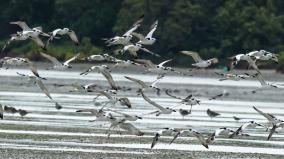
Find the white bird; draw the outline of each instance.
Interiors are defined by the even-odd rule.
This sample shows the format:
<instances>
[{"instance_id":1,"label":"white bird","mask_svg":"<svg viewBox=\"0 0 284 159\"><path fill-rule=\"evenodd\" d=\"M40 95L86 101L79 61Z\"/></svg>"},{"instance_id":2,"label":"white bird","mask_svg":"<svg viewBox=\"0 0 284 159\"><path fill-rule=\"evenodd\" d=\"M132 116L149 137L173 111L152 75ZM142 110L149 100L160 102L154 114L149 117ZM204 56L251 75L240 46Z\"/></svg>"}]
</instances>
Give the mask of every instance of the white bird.
<instances>
[{"instance_id":1,"label":"white bird","mask_svg":"<svg viewBox=\"0 0 284 159\"><path fill-rule=\"evenodd\" d=\"M170 143L170 144L174 142L175 139L177 139L177 137L183 134L191 135L197 138L200 143L205 147L208 149L209 147L207 141L208 140L204 138L203 134L201 134L201 133L194 130L193 129L179 130L176 129L177 133L174 137Z\"/></svg>"},{"instance_id":2,"label":"white bird","mask_svg":"<svg viewBox=\"0 0 284 159\"><path fill-rule=\"evenodd\" d=\"M133 44L125 45L122 50L119 50L119 53L123 53L122 54L126 52L129 52L129 54L135 57L139 56L137 54L137 53L140 49L141 50L147 53L149 53L155 56L160 57L160 55L156 54L153 52L143 47L142 46L140 43L137 43Z\"/></svg>"},{"instance_id":3,"label":"white bird","mask_svg":"<svg viewBox=\"0 0 284 159\"><path fill-rule=\"evenodd\" d=\"M100 54L98 55L91 55L82 59L83 60L93 61L100 62L105 62L103 61L110 62L116 62L117 59L114 57L107 54Z\"/></svg>"},{"instance_id":4,"label":"white bird","mask_svg":"<svg viewBox=\"0 0 284 159\"><path fill-rule=\"evenodd\" d=\"M195 63L191 65L199 68L205 68L210 66L210 65L218 63L218 59L217 58L213 58L208 60L204 60L200 57L198 53L190 51L181 51L180 53L187 55L192 57L195 62Z\"/></svg>"},{"instance_id":5,"label":"white bird","mask_svg":"<svg viewBox=\"0 0 284 159\"><path fill-rule=\"evenodd\" d=\"M170 72L174 72L180 74L180 73L181 72L177 71L171 67L165 67L164 65L169 62L173 60L171 59L164 61L157 65L153 64L150 60L146 60L138 59L133 61L138 62L140 62L138 61L145 63L145 65L143 66L147 67L147 72L157 73L158 75L158 77L162 77L166 74Z\"/></svg>"},{"instance_id":6,"label":"white bird","mask_svg":"<svg viewBox=\"0 0 284 159\"><path fill-rule=\"evenodd\" d=\"M21 41L29 39L33 40L38 46L45 50L46 50L45 46L41 39L40 38L36 36L37 37L33 37L29 35L26 32L25 34L21 32L16 33L18 34L12 34L10 35L11 37L5 44L2 49L1 52L3 52L8 45L13 41ZM30 31L28 32L33 32L31 31Z\"/></svg>"},{"instance_id":7,"label":"white bird","mask_svg":"<svg viewBox=\"0 0 284 159\"><path fill-rule=\"evenodd\" d=\"M282 127L280 128L284 128L284 121L275 117L274 115L268 113L264 113L264 112L260 110L255 107L253 107L256 111L267 119L272 126L272 129L271 127L269 135L267 139L268 140L272 137L273 133L275 133L277 128Z\"/></svg>"},{"instance_id":8,"label":"white bird","mask_svg":"<svg viewBox=\"0 0 284 159\"><path fill-rule=\"evenodd\" d=\"M235 132L235 131L226 127L221 127L223 128L219 128L214 131L210 136L211 137L208 137L206 141L208 144L213 142L215 139L217 137L221 135L229 135Z\"/></svg>"},{"instance_id":9,"label":"white bird","mask_svg":"<svg viewBox=\"0 0 284 159\"><path fill-rule=\"evenodd\" d=\"M142 15L132 26L128 31L123 34L123 36L116 36L112 38L108 39L104 39L106 44L108 45L106 46L117 45L127 45L131 44L130 41L131 40L133 36L130 34L134 31L140 26L143 21L144 15Z\"/></svg>"},{"instance_id":10,"label":"white bird","mask_svg":"<svg viewBox=\"0 0 284 159\"><path fill-rule=\"evenodd\" d=\"M278 55L273 53L271 53L265 50L261 50L257 51L253 51L246 54L252 57L256 58L256 60L265 60L263 61L271 60L276 61L274 62L278 63Z\"/></svg>"},{"instance_id":11,"label":"white bird","mask_svg":"<svg viewBox=\"0 0 284 159\"><path fill-rule=\"evenodd\" d=\"M145 95L141 89L139 91L144 99L146 101L150 104L154 106L154 107L158 109L158 110L147 114L156 114L156 116L158 116L162 114L172 114L170 113L175 112L177 111L168 107L165 108L161 106L155 102L151 100L146 96Z\"/></svg>"},{"instance_id":12,"label":"white bird","mask_svg":"<svg viewBox=\"0 0 284 159\"><path fill-rule=\"evenodd\" d=\"M54 66L53 65L52 69L59 70L66 70L68 68L72 68L72 66L68 64L71 62L75 60L79 57L80 53L78 53L73 57L63 63L59 62L56 58L42 52L40 52L41 55L52 62Z\"/></svg>"},{"instance_id":13,"label":"white bird","mask_svg":"<svg viewBox=\"0 0 284 159\"><path fill-rule=\"evenodd\" d=\"M130 66L139 66L141 65L133 61L129 60L122 60L116 59L115 63L116 62L117 63L113 66L116 67L121 67L126 68Z\"/></svg>"},{"instance_id":14,"label":"white bird","mask_svg":"<svg viewBox=\"0 0 284 159\"><path fill-rule=\"evenodd\" d=\"M144 133L133 125L134 124L128 123L123 122L118 125L119 128L127 131L128 133L139 136L143 136L144 134Z\"/></svg>"},{"instance_id":15,"label":"white bird","mask_svg":"<svg viewBox=\"0 0 284 159\"><path fill-rule=\"evenodd\" d=\"M52 98L48 90L44 84L41 80L41 79L37 77L32 75L28 75L22 74L17 72L17 74L23 77L27 77L29 82L31 82L35 84L37 84L37 85L45 95L55 103L55 105L56 109L61 109L62 107L61 105Z\"/></svg>"},{"instance_id":16,"label":"white bird","mask_svg":"<svg viewBox=\"0 0 284 159\"><path fill-rule=\"evenodd\" d=\"M96 109L82 109L75 111L78 112L88 112L95 116L96 117L96 121L108 121L108 120L106 116L106 112L102 110L104 109L102 108L98 110Z\"/></svg>"},{"instance_id":17,"label":"white bird","mask_svg":"<svg viewBox=\"0 0 284 159\"><path fill-rule=\"evenodd\" d=\"M229 136L229 138L233 138L235 136L240 134L241 133L248 127L255 128L253 127L259 126L267 129L265 130L267 130L269 129L265 126L261 124L257 123L254 121L250 121L248 122L247 122L240 126L234 133Z\"/></svg>"},{"instance_id":18,"label":"white bird","mask_svg":"<svg viewBox=\"0 0 284 159\"><path fill-rule=\"evenodd\" d=\"M77 45L79 45L79 41L77 37L75 32L74 31L69 29L70 28L65 28L61 29L55 29L54 32L53 30L51 35L47 42L46 46L47 48L47 44L48 45L50 41L52 41L55 36L56 38L56 35L62 35L60 36L67 35L68 35L71 40Z\"/></svg>"},{"instance_id":19,"label":"white bird","mask_svg":"<svg viewBox=\"0 0 284 159\"><path fill-rule=\"evenodd\" d=\"M32 30L26 23L26 22L21 21L18 21L14 22L10 22L10 24L15 24L22 28L23 31L21 32L24 34L28 34L30 36L34 37L38 37L40 35L48 37L50 37L50 35L46 33L45 34L42 30L42 27L41 26L32 28Z\"/></svg>"},{"instance_id":20,"label":"white bird","mask_svg":"<svg viewBox=\"0 0 284 159\"><path fill-rule=\"evenodd\" d=\"M237 65L239 61L246 61L249 65L248 69L249 68L251 67L255 70L259 73L260 73L260 70L259 70L257 65L256 64L255 60L252 59L252 57L246 54L240 54L236 55L232 57L228 58L232 60L230 67L230 69L232 69Z\"/></svg>"},{"instance_id":21,"label":"white bird","mask_svg":"<svg viewBox=\"0 0 284 159\"><path fill-rule=\"evenodd\" d=\"M8 68L8 66L23 66L28 65L33 74L39 78L44 79L42 80L46 80L47 79L39 76L41 75L39 75L36 67L33 62L31 62L28 58L14 57L5 57L1 59L0 58L0 63L1 67L4 67L4 65L7 70Z\"/></svg>"},{"instance_id":22,"label":"white bird","mask_svg":"<svg viewBox=\"0 0 284 159\"><path fill-rule=\"evenodd\" d=\"M138 43L144 45L152 45L154 42L155 44L156 38L151 37L153 36L153 34L157 28L158 24L158 20L157 20L151 25L151 29L149 33L145 36L141 34L134 32L130 33L133 35L138 38L139 38L139 39Z\"/></svg>"}]
</instances>

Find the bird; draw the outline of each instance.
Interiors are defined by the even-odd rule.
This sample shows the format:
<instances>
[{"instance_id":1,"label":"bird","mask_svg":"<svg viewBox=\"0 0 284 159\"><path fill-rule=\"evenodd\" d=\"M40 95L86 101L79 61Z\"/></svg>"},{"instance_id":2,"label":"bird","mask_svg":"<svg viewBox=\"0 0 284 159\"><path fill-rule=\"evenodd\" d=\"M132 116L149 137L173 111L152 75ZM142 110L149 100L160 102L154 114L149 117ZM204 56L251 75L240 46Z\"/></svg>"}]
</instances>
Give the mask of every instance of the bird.
<instances>
[{"instance_id":1,"label":"bird","mask_svg":"<svg viewBox=\"0 0 284 159\"><path fill-rule=\"evenodd\" d=\"M36 67L33 62L31 62L28 58L16 57L5 57L1 59L0 58L1 67L4 67L4 65L7 70L8 68L8 66L23 66L28 65L32 73L39 78L44 79L42 80L46 80L46 78L41 77L38 72Z\"/></svg>"},{"instance_id":2,"label":"bird","mask_svg":"<svg viewBox=\"0 0 284 159\"><path fill-rule=\"evenodd\" d=\"M128 106L126 107L131 108L132 106L132 105L129 100L129 99L125 97L120 98L114 97L116 96L111 96L110 93L103 91L94 91L98 93L99 93L99 94L104 96L107 97L108 101L109 102L106 102L105 106L110 104L111 105L116 105L119 101L120 105L124 106Z\"/></svg>"},{"instance_id":3,"label":"bird","mask_svg":"<svg viewBox=\"0 0 284 159\"><path fill-rule=\"evenodd\" d=\"M249 121L245 123L238 128L234 133L229 136L229 138L233 138L234 136L238 135L244 131L242 130L244 130L248 127L254 127L259 126L267 129L265 130L267 130L269 129L265 126L254 121Z\"/></svg>"},{"instance_id":4,"label":"bird","mask_svg":"<svg viewBox=\"0 0 284 159\"><path fill-rule=\"evenodd\" d=\"M151 144L151 148L152 150L157 143L161 135L163 135L167 133L171 133L176 132L176 129L172 128L171 128L165 127L167 128L164 128L156 132L152 142Z\"/></svg>"},{"instance_id":5,"label":"bird","mask_svg":"<svg viewBox=\"0 0 284 159\"><path fill-rule=\"evenodd\" d=\"M237 121L241 120L242 119L236 116L233 116L233 119Z\"/></svg>"},{"instance_id":6,"label":"bird","mask_svg":"<svg viewBox=\"0 0 284 159\"><path fill-rule=\"evenodd\" d=\"M130 123L123 122L119 124L118 125L119 128L127 131L128 133L139 136L143 136L144 134L142 131L137 128L132 124Z\"/></svg>"},{"instance_id":7,"label":"bird","mask_svg":"<svg viewBox=\"0 0 284 159\"><path fill-rule=\"evenodd\" d=\"M112 38L107 39L103 39L107 45L107 46L116 45L127 45L131 44L130 41L131 40L133 36L130 34L134 31L140 26L144 19L144 15L141 15L138 19L132 26L132 27L121 36L116 36Z\"/></svg>"},{"instance_id":8,"label":"bird","mask_svg":"<svg viewBox=\"0 0 284 159\"><path fill-rule=\"evenodd\" d=\"M45 46L46 47L48 46L50 41L52 41L55 36L56 38L56 35L62 35L60 36L67 35L68 35L71 40L76 44L74 45L79 45L79 41L75 32L75 31L72 30L68 28L59 29L61 28L57 29L55 29L55 30L51 32L51 35L47 42Z\"/></svg>"},{"instance_id":9,"label":"bird","mask_svg":"<svg viewBox=\"0 0 284 159\"><path fill-rule=\"evenodd\" d=\"M41 90L49 99L55 103L55 108L59 110L60 108L61 110L62 106L52 98L48 90L44 84L41 80L41 79L35 76L31 75L22 74L18 72L15 72L19 75L23 77L29 78L28 79L29 81L35 84L37 84L37 85Z\"/></svg>"},{"instance_id":10,"label":"bird","mask_svg":"<svg viewBox=\"0 0 284 159\"><path fill-rule=\"evenodd\" d=\"M74 56L68 60L63 63L59 62L56 58L51 56L51 55L46 54L42 52L40 52L40 53L43 57L47 59L53 63L53 65L52 69L57 70L66 70L68 68L72 68L72 66L68 64L71 62L77 59L80 55L80 53L78 53Z\"/></svg>"},{"instance_id":11,"label":"bird","mask_svg":"<svg viewBox=\"0 0 284 159\"><path fill-rule=\"evenodd\" d=\"M265 50L261 50L257 51L252 51L246 54L248 55L255 58L256 60L260 60L265 61L271 60L278 64L278 56L280 55L272 53Z\"/></svg>"},{"instance_id":12,"label":"bird","mask_svg":"<svg viewBox=\"0 0 284 159\"><path fill-rule=\"evenodd\" d=\"M97 86L97 84L95 83L90 83L85 85L81 85L77 83L75 83L70 86L74 87L74 89L69 91L69 92L73 92L77 91L82 92L93 92Z\"/></svg>"},{"instance_id":13,"label":"bird","mask_svg":"<svg viewBox=\"0 0 284 159\"><path fill-rule=\"evenodd\" d=\"M87 112L88 112L95 116L96 118L96 120L105 121L107 121L107 119L105 115L106 115L106 112L102 109L105 107L102 107L102 108L98 110L99 109L82 109L75 111L79 113L84 112L82 113Z\"/></svg>"},{"instance_id":14,"label":"bird","mask_svg":"<svg viewBox=\"0 0 284 159\"><path fill-rule=\"evenodd\" d=\"M223 92L214 96L208 99L210 100L214 100L218 98L225 97L229 96L231 94L225 90L223 90Z\"/></svg>"},{"instance_id":15,"label":"bird","mask_svg":"<svg viewBox=\"0 0 284 159\"><path fill-rule=\"evenodd\" d=\"M151 89L157 90L155 91L159 92L160 90L161 89L156 86L156 85L159 80L160 79L157 79L150 84L151 85L147 84L141 80L137 79L132 77L124 76L125 78L136 83L140 85L140 89L143 91Z\"/></svg>"},{"instance_id":16,"label":"bird","mask_svg":"<svg viewBox=\"0 0 284 159\"><path fill-rule=\"evenodd\" d=\"M239 61L246 61L249 65L248 69L249 68L252 67L253 69L259 73L261 73L257 65L256 64L256 63L252 56L250 56L246 54L238 54L236 55L228 58L231 60L230 69L231 70L237 65Z\"/></svg>"},{"instance_id":17,"label":"bird","mask_svg":"<svg viewBox=\"0 0 284 159\"><path fill-rule=\"evenodd\" d=\"M116 110L110 109L106 109L108 110L123 116L124 119L128 121L137 121L138 119L142 119L142 117L138 115L131 115L124 113L120 112Z\"/></svg>"},{"instance_id":18,"label":"bird","mask_svg":"<svg viewBox=\"0 0 284 159\"><path fill-rule=\"evenodd\" d=\"M209 109L208 108L206 112L209 117L211 117L211 119L214 117L216 117L222 114L216 112Z\"/></svg>"},{"instance_id":19,"label":"bird","mask_svg":"<svg viewBox=\"0 0 284 159\"><path fill-rule=\"evenodd\" d=\"M92 66L85 71L79 74L82 75L86 75L90 72L95 71L102 74L107 80L109 84L110 85L112 90L117 90L119 89L117 85L116 87L115 81L113 79L112 75L111 75L109 70L111 69L107 66L105 65L101 65L99 66Z\"/></svg>"},{"instance_id":20,"label":"bird","mask_svg":"<svg viewBox=\"0 0 284 159\"><path fill-rule=\"evenodd\" d=\"M99 54L91 55L87 57L82 58L81 60L93 61L100 62L115 62L117 59L115 57L111 56L110 55L105 53L106 54Z\"/></svg>"},{"instance_id":21,"label":"bird","mask_svg":"<svg viewBox=\"0 0 284 159\"><path fill-rule=\"evenodd\" d=\"M18 112L19 111L15 108L10 106L6 106L5 104L4 109L4 111L5 113L14 114Z\"/></svg>"},{"instance_id":22,"label":"bird","mask_svg":"<svg viewBox=\"0 0 284 159\"><path fill-rule=\"evenodd\" d=\"M208 60L205 60L201 59L201 58L198 53L190 51L180 51L180 53L187 55L192 57L195 62L195 63L191 65L199 68L205 68L210 66L210 65L218 63L218 59L217 58L213 58Z\"/></svg>"},{"instance_id":23,"label":"bird","mask_svg":"<svg viewBox=\"0 0 284 159\"><path fill-rule=\"evenodd\" d=\"M254 75L256 74L252 75L246 73L244 74L239 74L223 73L215 72L215 74L216 74L223 77L224 78L219 79L219 81L229 80L238 81L242 79L246 79L252 77L256 76Z\"/></svg>"},{"instance_id":24,"label":"bird","mask_svg":"<svg viewBox=\"0 0 284 159\"><path fill-rule=\"evenodd\" d=\"M10 22L10 24L14 24L19 26L20 27L21 27L23 32L28 31L34 31L29 33L31 36L36 36L40 35L48 37L50 37L50 35L46 33L45 34L42 30L42 27L41 26L35 27L31 29L26 23L27 22L21 21L18 21L14 22Z\"/></svg>"},{"instance_id":25,"label":"bird","mask_svg":"<svg viewBox=\"0 0 284 159\"><path fill-rule=\"evenodd\" d=\"M32 40L40 47L44 50L46 50L45 46L41 39L38 37L37 36L33 37L27 34L29 33L27 32L25 32L25 34L21 32L17 32L17 34L12 34L10 35L10 39L6 42L1 51L1 52L5 52L4 51L9 44L13 41L22 41L30 39ZM33 32L34 31L30 31L28 32Z\"/></svg>"},{"instance_id":26,"label":"bird","mask_svg":"<svg viewBox=\"0 0 284 159\"><path fill-rule=\"evenodd\" d=\"M130 66L139 66L141 65L131 60L122 60L116 59L115 63L117 63L113 66L116 67L121 67L126 68Z\"/></svg>"},{"instance_id":27,"label":"bird","mask_svg":"<svg viewBox=\"0 0 284 159\"><path fill-rule=\"evenodd\" d=\"M254 110L255 110L260 114L266 118L272 126L272 129L271 127L269 135L267 139L268 141L272 136L274 132L275 132L277 128L281 127L284 128L284 121L275 117L274 115L267 113L265 113L254 106L253 105Z\"/></svg>"},{"instance_id":28,"label":"bird","mask_svg":"<svg viewBox=\"0 0 284 159\"><path fill-rule=\"evenodd\" d=\"M229 135L235 132L235 131L231 129L226 127L221 127L223 128L219 128L214 131L210 136L211 137L208 137L206 141L208 144L212 143L215 139L217 137L221 135L221 134L228 135Z\"/></svg>"},{"instance_id":29,"label":"bird","mask_svg":"<svg viewBox=\"0 0 284 159\"><path fill-rule=\"evenodd\" d=\"M208 142L207 144L207 139L204 138L203 134L201 134L201 133L197 131L192 129L178 130L176 128L177 133L171 141L170 144L174 142L174 140L182 134L186 134L191 135L197 138L200 143L206 148L209 149Z\"/></svg>"},{"instance_id":30,"label":"bird","mask_svg":"<svg viewBox=\"0 0 284 159\"><path fill-rule=\"evenodd\" d=\"M200 105L200 100L197 99L192 96L191 94L189 95L185 98L178 97L171 94L169 89L166 89L165 93L169 96L173 98L181 100L180 103L182 104L189 105L191 106L190 111L191 114L192 108L193 105L198 105L196 104Z\"/></svg>"},{"instance_id":31,"label":"bird","mask_svg":"<svg viewBox=\"0 0 284 159\"><path fill-rule=\"evenodd\" d=\"M149 33L145 36L141 34L134 32L131 33L131 35L133 35L139 39L138 43L144 45L153 45L155 43L156 39L156 38L151 37L153 36L153 34L157 28L158 24L158 20L157 20L151 25L151 29Z\"/></svg>"},{"instance_id":32,"label":"bird","mask_svg":"<svg viewBox=\"0 0 284 159\"><path fill-rule=\"evenodd\" d=\"M146 48L145 48L141 45L143 44L137 43L133 44L129 44L124 46L123 49L119 50L118 53L125 54L123 53L127 52L131 55L135 57L139 56L138 55L137 53L140 49L141 50L145 52L153 55L157 57L159 57L161 56L151 51Z\"/></svg>"},{"instance_id":33,"label":"bird","mask_svg":"<svg viewBox=\"0 0 284 159\"><path fill-rule=\"evenodd\" d=\"M156 116L158 116L162 114L172 114L170 113L175 112L177 111L168 107L165 108L161 106L155 102L150 99L146 96L145 95L141 89L139 89L139 91L141 94L144 100L148 102L148 103L152 105L159 110L149 113L150 114L156 114Z\"/></svg>"},{"instance_id":34,"label":"bird","mask_svg":"<svg viewBox=\"0 0 284 159\"><path fill-rule=\"evenodd\" d=\"M2 104L0 104L0 118L3 119L4 118L4 114L3 116L4 112Z\"/></svg>"},{"instance_id":35,"label":"bird","mask_svg":"<svg viewBox=\"0 0 284 159\"><path fill-rule=\"evenodd\" d=\"M179 109L180 116L181 114L184 119L184 116L186 116L192 113L191 112L191 111L183 109Z\"/></svg>"},{"instance_id":36,"label":"bird","mask_svg":"<svg viewBox=\"0 0 284 159\"><path fill-rule=\"evenodd\" d=\"M29 112L25 110L21 109L18 109L18 113L19 113L21 117L26 116Z\"/></svg>"},{"instance_id":37,"label":"bird","mask_svg":"<svg viewBox=\"0 0 284 159\"><path fill-rule=\"evenodd\" d=\"M144 67L148 68L147 69L146 72L150 72L159 74L157 79L160 77L164 77L165 75L166 74L170 72L174 72L179 74L181 73L177 71L171 67L165 67L164 65L169 62L173 60L172 59L166 60L162 62L157 65L154 64L149 60L138 59L133 61L137 62L144 63Z\"/></svg>"},{"instance_id":38,"label":"bird","mask_svg":"<svg viewBox=\"0 0 284 159\"><path fill-rule=\"evenodd\" d=\"M261 87L256 89L250 92L252 93L256 93L256 92L261 90L274 89L279 87L271 83L267 83L264 79L262 75L259 73L254 76L257 78L261 85Z\"/></svg>"}]
</instances>

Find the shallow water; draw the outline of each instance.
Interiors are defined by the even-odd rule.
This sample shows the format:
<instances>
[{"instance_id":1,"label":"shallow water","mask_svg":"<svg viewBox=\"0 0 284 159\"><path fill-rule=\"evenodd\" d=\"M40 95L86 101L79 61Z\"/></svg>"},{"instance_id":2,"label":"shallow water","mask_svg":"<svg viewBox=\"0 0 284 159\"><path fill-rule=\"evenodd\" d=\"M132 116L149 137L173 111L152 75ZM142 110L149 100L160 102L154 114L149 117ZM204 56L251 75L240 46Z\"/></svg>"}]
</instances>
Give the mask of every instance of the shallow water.
<instances>
[{"instance_id":1,"label":"shallow water","mask_svg":"<svg viewBox=\"0 0 284 159\"><path fill-rule=\"evenodd\" d=\"M169 115L162 115L158 117L151 115L143 116L143 120L139 120L132 123L143 132L148 132L142 137L138 137L131 135L113 135L105 142L106 135L105 132L110 126L101 121L93 122L88 122L96 118L87 113L75 113L76 110L87 108L101 108L93 106L93 99L96 93L69 93L66 87L56 87L52 84L70 84L74 82L84 83L95 82L107 86L104 77L96 73L91 73L86 76L80 76L78 72L65 71L67 72L39 70L41 76L45 77L49 80L44 81L50 92L52 97L63 106L63 110L56 110L53 103L34 85L28 85L26 80L18 76L15 72L28 73L28 70L16 69L0 70L0 80L1 84L0 93L0 103L29 111L31 113L22 118L17 114L4 114L4 119L0 121L0 134L4 135L1 139L0 149L14 149L52 151L69 151L99 153L133 153L138 156L142 154L148 154L152 153L150 149L151 141L154 133L158 130L165 127L184 128L192 128L207 135L211 133L216 129L220 127L228 127L236 130L241 124L247 121L253 120L260 123L267 124L266 119L257 113L251 106L255 106L264 111L275 115L281 119L284 119L284 89L270 90L263 91L255 95L241 93L247 91L252 90L259 86L259 82L253 80L235 81L227 81L221 82L215 77L200 77L166 76L158 85L164 88L178 88L179 92L173 92L178 96L187 96L186 88L191 90L201 101L200 105L193 106L193 113L183 118L177 113ZM259 127L246 129L244 133L248 133L250 137L238 137L235 139L228 139L223 135L214 142L208 150L201 145L192 137L182 137L178 138L175 144L170 145L164 140L170 140L172 136L161 136L162 140L155 147L155 152L161 154L171 150L184 151L201 151L218 152L222 153L229 152L241 154L252 153L278 155L284 155L284 131L279 129L278 133L274 135L270 141L265 141L268 134L264 128ZM113 73L114 80L120 85L131 87L133 91L117 93L119 97L127 96L133 105L132 109L117 105L112 108L131 114L142 115L156 110L155 108L144 101L141 97L136 95L136 91L137 85L125 79L125 75L138 78L147 82L151 82L156 77L153 75L137 75L132 72L131 74L125 73ZM170 98L163 93L161 96L156 96L154 92L147 92L146 95L153 100L164 107L172 107L178 105L178 100ZM221 98L217 100L208 100L208 97L215 95L225 89L229 92L234 92L230 96ZM209 108L220 113L222 115L212 119L206 115L206 110ZM180 105L174 108L189 109L190 106ZM102 139L93 141L89 141L89 137L97 137ZM233 120L233 115L243 119L238 122ZM103 146L113 150L107 150L103 151ZM98 101L103 101L106 99L100 97ZM183 143L188 140L195 142ZM278 83L282 83L277 78Z\"/></svg>"}]
</instances>

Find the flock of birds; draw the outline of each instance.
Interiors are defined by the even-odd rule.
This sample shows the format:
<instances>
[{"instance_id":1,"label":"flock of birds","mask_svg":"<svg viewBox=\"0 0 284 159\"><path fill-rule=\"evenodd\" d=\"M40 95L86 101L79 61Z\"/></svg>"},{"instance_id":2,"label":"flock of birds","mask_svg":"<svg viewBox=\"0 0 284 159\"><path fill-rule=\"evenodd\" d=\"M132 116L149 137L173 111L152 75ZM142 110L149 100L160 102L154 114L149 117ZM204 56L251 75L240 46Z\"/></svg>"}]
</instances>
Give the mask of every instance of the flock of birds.
<instances>
[{"instance_id":1,"label":"flock of birds","mask_svg":"<svg viewBox=\"0 0 284 159\"><path fill-rule=\"evenodd\" d=\"M148 45L153 45L156 41L153 35L158 26L158 21L155 21L151 26L149 33L145 35L135 32L143 22L143 15L133 25L130 29L121 36L117 36L108 39L104 39L107 46L118 45L123 47L113 52L116 54L122 54L129 53L134 59L122 60L105 53L98 55L92 55L80 59L89 61L109 63L114 64L113 67L124 67L135 66L145 68L145 73L150 72L157 74L157 78L151 83L147 83L139 79L127 76L124 77L138 85L137 95L141 97L148 103L154 107L156 111L141 115L134 115L126 113L113 109L115 105L125 106L130 109L132 108L131 101L126 97L117 97L119 92L128 90L118 86L111 75L111 68L107 64L95 65L85 70L79 75L87 75L92 72L100 73L105 77L109 84L110 88L105 90L99 90L96 83L91 83L86 85L72 84L73 91L82 92L94 92L98 95L94 99L95 105L100 107L100 109L87 109L77 110L77 112L86 112L90 113L96 117L96 121L105 121L109 123L108 135L110 135L110 130L117 128L124 130L130 134L141 135L145 134L131 123L130 121L143 120L143 116L153 114L157 116L166 114L168 115L177 112L183 117L191 114L192 106L201 104L201 101L190 94L186 98L175 96L170 89L166 89L165 93L170 97L179 100L178 105L190 106L190 109L179 109L164 107L154 101L147 96L145 92L150 91L157 92L157 96L161 93L161 89L156 84L168 73L186 74L164 65L172 60L164 60L159 64L155 64L149 60L145 59L138 59L138 52L143 51L158 57L160 56L144 47ZM236 130L225 127L220 128L211 133L207 136L193 129L165 128L155 133L151 146L152 149L155 146L162 135L169 134L174 136L170 143L173 143L180 135L191 135L197 138L204 147L209 148L208 144L212 144L216 137L227 134L230 139L236 136L247 136L248 134L243 133L246 128L259 126L270 132L268 138L269 140L277 128L284 128L284 121L279 119L273 115L262 111L255 107L253 107L256 111L267 119L271 125L271 127L252 121L247 122L243 124ZM2 53L11 42L31 39L42 49L40 55L53 63L52 67L47 69L61 70L72 69L71 62L79 58L80 52L66 62L61 62L47 53L48 46L52 41L60 39L64 35L68 35L75 44L79 46L79 41L74 31L68 28L56 29L50 33L44 33L41 27L30 28L25 22L20 21L16 22L11 22L11 24L16 24L23 30L12 35L3 48ZM250 52L245 54L239 54L229 58L232 61L230 66L231 70L241 61L247 62L250 68L255 69L255 74L235 74L227 72L226 73L216 72L217 75L221 77L219 81L232 80L236 81L249 78L257 78L262 86L250 93L255 93L259 90L280 88L276 84L268 83L264 80L256 62L265 60L266 61L271 60L278 63L278 55L264 50ZM24 74L17 72L19 76L27 78L31 82L37 85L42 91L55 105L56 110L63 108L57 101L53 99L43 81L48 80L39 74L34 63L27 58L17 57L5 57L0 60L2 68L8 69L9 66L28 66L33 74L31 75ZM180 53L184 55L191 56L195 62L192 66L203 69L218 63L218 58L203 60L198 53L190 51L181 51ZM7 106L0 105L0 116L3 120L3 113L19 113L22 117L30 112ZM207 113L213 119L221 114L208 108ZM230 94L227 91L208 99L213 100ZM107 101L101 102L96 102L100 96L105 96ZM46 44L41 40L40 35L48 38ZM235 116L234 116L234 120L242 120ZM139 40L134 43L132 42L134 38Z\"/></svg>"}]
</instances>

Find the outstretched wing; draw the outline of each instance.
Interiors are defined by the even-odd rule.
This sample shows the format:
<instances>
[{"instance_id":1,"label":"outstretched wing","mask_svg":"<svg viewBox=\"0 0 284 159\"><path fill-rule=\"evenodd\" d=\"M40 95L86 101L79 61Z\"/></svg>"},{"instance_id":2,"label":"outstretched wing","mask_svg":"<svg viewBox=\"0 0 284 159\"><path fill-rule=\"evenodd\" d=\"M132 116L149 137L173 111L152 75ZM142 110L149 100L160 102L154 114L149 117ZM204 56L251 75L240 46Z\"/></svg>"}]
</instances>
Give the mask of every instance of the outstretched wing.
<instances>
[{"instance_id":1,"label":"outstretched wing","mask_svg":"<svg viewBox=\"0 0 284 159\"><path fill-rule=\"evenodd\" d=\"M203 61L197 52L187 51L181 51L179 52L185 55L191 56L195 62L199 62Z\"/></svg>"},{"instance_id":2,"label":"outstretched wing","mask_svg":"<svg viewBox=\"0 0 284 159\"><path fill-rule=\"evenodd\" d=\"M105 70L101 72L103 75L107 80L112 89L117 90L118 90L118 88L115 83L112 76L108 71Z\"/></svg>"},{"instance_id":3,"label":"outstretched wing","mask_svg":"<svg viewBox=\"0 0 284 159\"><path fill-rule=\"evenodd\" d=\"M52 62L53 64L58 66L62 65L56 58L42 52L40 52L41 55Z\"/></svg>"},{"instance_id":4,"label":"outstretched wing","mask_svg":"<svg viewBox=\"0 0 284 159\"><path fill-rule=\"evenodd\" d=\"M132 81L137 83L138 84L142 86L142 88L146 88L148 86L145 84L146 83L141 80L133 78L126 76L124 76L125 78Z\"/></svg>"},{"instance_id":5,"label":"outstretched wing","mask_svg":"<svg viewBox=\"0 0 284 159\"><path fill-rule=\"evenodd\" d=\"M10 24L15 24L22 28L24 30L22 31L27 31L31 30L31 28L27 26L26 22L21 21L17 21L15 22L10 22Z\"/></svg>"},{"instance_id":6,"label":"outstretched wing","mask_svg":"<svg viewBox=\"0 0 284 159\"><path fill-rule=\"evenodd\" d=\"M166 109L155 102L151 100L146 96L145 95L142 90L141 93L141 94L144 99L145 100L150 104L157 108L158 109L162 111L163 110L164 110Z\"/></svg>"},{"instance_id":7,"label":"outstretched wing","mask_svg":"<svg viewBox=\"0 0 284 159\"><path fill-rule=\"evenodd\" d=\"M146 38L152 38L153 33L154 33L157 28L158 24L158 20L157 20L152 24L151 29L151 30L146 36Z\"/></svg>"},{"instance_id":8,"label":"outstretched wing","mask_svg":"<svg viewBox=\"0 0 284 159\"><path fill-rule=\"evenodd\" d=\"M68 34L71 40L77 45L79 45L79 41L74 31L73 30L70 32L68 32Z\"/></svg>"},{"instance_id":9,"label":"outstretched wing","mask_svg":"<svg viewBox=\"0 0 284 159\"><path fill-rule=\"evenodd\" d=\"M75 56L65 62L64 61L64 65L68 65L69 63L73 61L77 58L79 57L80 53L77 53Z\"/></svg>"}]
</instances>

